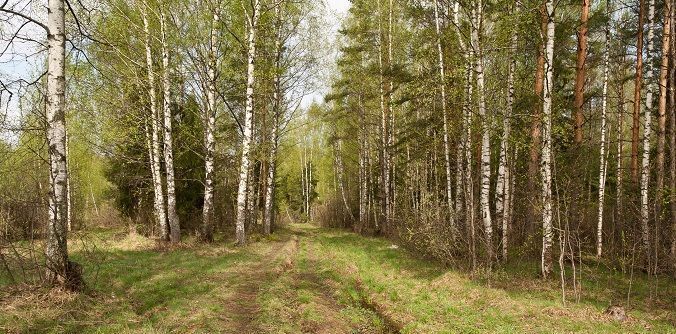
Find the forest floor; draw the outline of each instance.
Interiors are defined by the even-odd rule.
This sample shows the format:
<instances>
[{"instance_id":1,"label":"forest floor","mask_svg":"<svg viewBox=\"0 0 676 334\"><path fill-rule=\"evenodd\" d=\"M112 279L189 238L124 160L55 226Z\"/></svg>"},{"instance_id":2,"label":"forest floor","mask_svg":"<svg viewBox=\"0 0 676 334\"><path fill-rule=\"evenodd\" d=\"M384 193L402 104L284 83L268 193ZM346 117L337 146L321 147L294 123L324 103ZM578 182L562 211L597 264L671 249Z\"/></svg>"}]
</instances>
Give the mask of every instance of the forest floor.
<instances>
[{"instance_id":1,"label":"forest floor","mask_svg":"<svg viewBox=\"0 0 676 334\"><path fill-rule=\"evenodd\" d=\"M602 333L648 332L676 333L676 283L667 277L657 280L634 273L631 300L626 302L629 279L627 275L590 266L585 267L581 300L562 305L560 286L556 281L543 281L537 277L536 263L522 263L495 269L491 275L478 279L416 256L382 238L366 238L344 231L319 228L304 224L291 226L268 238L260 239L243 248L236 248L226 241L205 245L189 241L177 247L162 246L149 239L113 230L102 230L71 247L72 257L84 264L88 287L88 293L75 294L23 285L7 285L0 277L0 332L17 333L311 333ZM629 313L626 320L618 321L603 313L611 302L622 302Z\"/></svg>"}]
</instances>

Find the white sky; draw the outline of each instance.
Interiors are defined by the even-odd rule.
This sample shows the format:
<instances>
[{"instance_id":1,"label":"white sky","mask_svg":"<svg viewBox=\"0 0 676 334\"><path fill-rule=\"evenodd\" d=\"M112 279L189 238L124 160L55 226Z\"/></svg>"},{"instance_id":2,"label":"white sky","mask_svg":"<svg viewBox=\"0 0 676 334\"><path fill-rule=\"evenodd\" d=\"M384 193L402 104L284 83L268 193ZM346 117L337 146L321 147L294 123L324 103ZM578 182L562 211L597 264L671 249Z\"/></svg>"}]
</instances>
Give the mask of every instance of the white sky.
<instances>
[{"instance_id":1,"label":"white sky","mask_svg":"<svg viewBox=\"0 0 676 334\"><path fill-rule=\"evenodd\" d=\"M330 68L325 69L327 75L333 70L338 54L338 31L343 20L346 16L351 4L349 0L325 0L327 7L327 19L331 25L328 32L330 34L327 46L331 48L329 59L326 59L324 63ZM309 106L313 101L319 102L323 101L324 96L330 87L330 82L322 82L320 86L316 87L316 91L304 98L302 102L302 106L305 107ZM328 75L325 79L329 79Z\"/></svg>"}]
</instances>

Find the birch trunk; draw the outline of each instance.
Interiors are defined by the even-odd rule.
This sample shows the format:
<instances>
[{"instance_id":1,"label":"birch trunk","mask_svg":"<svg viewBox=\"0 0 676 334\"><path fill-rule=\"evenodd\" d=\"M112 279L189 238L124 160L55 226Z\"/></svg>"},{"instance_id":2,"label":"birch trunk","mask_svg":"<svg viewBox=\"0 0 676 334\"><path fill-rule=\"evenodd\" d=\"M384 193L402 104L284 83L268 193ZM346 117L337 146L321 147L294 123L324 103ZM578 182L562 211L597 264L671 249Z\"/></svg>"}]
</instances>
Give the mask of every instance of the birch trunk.
<instances>
[{"instance_id":1,"label":"birch trunk","mask_svg":"<svg viewBox=\"0 0 676 334\"><path fill-rule=\"evenodd\" d=\"M510 186L511 180L508 159L510 148L511 116L513 110L514 98L514 75L516 64L514 53L518 45L518 38L515 29L512 33L511 42L509 67L508 70L508 91L507 106L503 118L503 130L501 142L500 153L496 190L496 218L502 225L502 257L506 260L508 249L509 214L506 212L509 210ZM515 3L515 7L514 15L518 10L518 3Z\"/></svg>"},{"instance_id":2,"label":"birch trunk","mask_svg":"<svg viewBox=\"0 0 676 334\"><path fill-rule=\"evenodd\" d=\"M388 92L389 114L388 153L387 169L388 177L387 183L388 191L388 210L387 214L390 221L394 216L394 210L396 206L396 188L395 184L396 176L396 163L395 159L396 155L393 151L395 136L395 112L396 112L393 99L394 88L394 84L391 73L388 81L389 94ZM388 35L388 72L392 72L393 66L393 12L394 8L393 4L393 0L389 0L389 12Z\"/></svg>"},{"instance_id":3,"label":"birch trunk","mask_svg":"<svg viewBox=\"0 0 676 334\"><path fill-rule=\"evenodd\" d=\"M547 17L546 42L545 53L545 72L542 122L543 120L542 135L541 171L542 183L542 194L541 198L542 202L543 236L542 259L542 274L544 278L549 277L553 270L552 253L553 234L552 221L552 178L551 167L552 145L551 141L552 113L553 73L554 42L555 34L555 8L553 0L546 0L545 2Z\"/></svg>"},{"instance_id":4,"label":"birch trunk","mask_svg":"<svg viewBox=\"0 0 676 334\"><path fill-rule=\"evenodd\" d=\"M163 129L164 149L164 155L166 179L167 197L167 215L171 242L175 243L180 242L181 236L179 218L176 211L176 196L173 154L172 114L170 105L171 97L171 83L170 78L169 55L166 34L166 17L162 9L160 15L162 53L163 73L162 79L163 87L163 107L164 125Z\"/></svg>"},{"instance_id":5,"label":"birch trunk","mask_svg":"<svg viewBox=\"0 0 676 334\"><path fill-rule=\"evenodd\" d=\"M465 130L462 139L465 164L464 169L464 181L465 185L464 190L466 222L468 226L470 238L470 252L472 259L472 270L476 270L476 248L475 225L474 181L473 172L473 166L472 147L471 143L473 118L472 105L473 85L472 83L473 75L471 59L473 59L473 53L470 49L469 62L466 69L467 83L463 126Z\"/></svg>"},{"instance_id":6,"label":"birch trunk","mask_svg":"<svg viewBox=\"0 0 676 334\"><path fill-rule=\"evenodd\" d=\"M472 46L477 57L475 64L476 80L482 136L481 149L481 190L480 205L483 225L484 225L485 240L489 266L493 258L492 232L492 225L490 207L490 182L491 170L490 161L491 157L490 146L490 118L486 111L485 92L485 85L483 61L483 55L481 43L481 35L483 11L482 0L478 0L475 8L473 8L473 21L471 34Z\"/></svg>"},{"instance_id":7,"label":"birch trunk","mask_svg":"<svg viewBox=\"0 0 676 334\"><path fill-rule=\"evenodd\" d=\"M334 149L336 169L337 179L339 189L341 193L341 197L343 201L344 207L351 219L354 220L349 204L346 191L344 173L344 166L342 156L342 142L339 138L334 141Z\"/></svg>"},{"instance_id":8,"label":"birch trunk","mask_svg":"<svg viewBox=\"0 0 676 334\"><path fill-rule=\"evenodd\" d=\"M67 220L68 216L67 195L67 183L68 177L66 145L65 104L65 92L66 88L65 75L65 20L64 1L49 0L48 29L48 59L46 112L47 122L47 135L50 169L50 183L46 254L47 281L52 284L66 285L72 277L70 277L67 244Z\"/></svg>"},{"instance_id":9,"label":"birch trunk","mask_svg":"<svg viewBox=\"0 0 676 334\"><path fill-rule=\"evenodd\" d=\"M465 156L468 145L468 140L466 137L466 131L472 131L467 128L466 119L466 115L468 112L468 102L471 97L471 50L467 51L463 37L460 31L459 12L459 2L455 1L453 11L453 22L456 29L455 31L462 54L465 55L466 71L467 78L466 87L467 96L461 111L462 119L461 139L458 143L456 154L456 164L457 168L456 177L456 215L460 216L464 212L465 220L465 224L468 224L468 214L465 207L469 201L466 195L466 191L465 187L467 187L464 162L465 162Z\"/></svg>"},{"instance_id":10,"label":"birch trunk","mask_svg":"<svg viewBox=\"0 0 676 334\"><path fill-rule=\"evenodd\" d=\"M578 44L576 66L576 77L574 93L574 105L575 109L574 126L575 133L574 138L575 143L579 145L583 142L583 125L584 119L583 115L584 97L585 71L585 66L588 46L587 41L588 30L587 25L589 15L590 1L592 0L582 0L582 6L580 24L578 31Z\"/></svg>"},{"instance_id":11,"label":"birch trunk","mask_svg":"<svg viewBox=\"0 0 676 334\"><path fill-rule=\"evenodd\" d=\"M282 3L280 2L275 8L276 21L275 50L275 66L273 103L273 110L270 141L270 149L268 161L268 165L264 209L264 220L263 224L264 234L269 235L271 231L273 216L274 198L278 141L278 137L279 117L281 117L281 102L282 98L281 89L281 58L282 54L281 41L281 11Z\"/></svg>"},{"instance_id":12,"label":"birch trunk","mask_svg":"<svg viewBox=\"0 0 676 334\"><path fill-rule=\"evenodd\" d=\"M441 20L439 14L439 9L438 0L434 0L435 25L436 27L438 56L440 77L440 85L442 104L443 132L444 150L444 163L446 174L446 195L447 205L449 212L449 224L455 240L456 228L454 202L452 194L452 182L451 159L451 152L449 134L447 98L446 95L446 78L445 69L443 48L441 40Z\"/></svg>"},{"instance_id":13,"label":"birch trunk","mask_svg":"<svg viewBox=\"0 0 676 334\"><path fill-rule=\"evenodd\" d=\"M378 21L379 40L378 47L378 58L380 77L380 87L381 119L381 186L382 199L381 208L383 220L381 228L382 232L386 234L389 227L390 197L390 185L389 146L389 140L390 88L385 77L385 72L386 66L389 66L389 59L385 60L383 56L384 53L383 46L385 39L382 24L382 15L381 0L378 0L378 12L379 16Z\"/></svg>"},{"instance_id":14,"label":"birch trunk","mask_svg":"<svg viewBox=\"0 0 676 334\"><path fill-rule=\"evenodd\" d=\"M169 239L167 220L165 209L164 194L162 183L160 155L159 128L157 105L157 95L155 87L155 79L151 46L151 41L147 11L147 2L143 1L140 6L144 29L145 39L146 63L150 100L151 124L151 145L152 149L151 160L151 170L153 178L154 202L154 210L157 223L160 229L160 239L165 240Z\"/></svg>"},{"instance_id":15,"label":"birch trunk","mask_svg":"<svg viewBox=\"0 0 676 334\"><path fill-rule=\"evenodd\" d=\"M278 111L275 111L272 128L271 139L271 146L269 160L269 164L267 172L267 183L264 208L265 212L264 227L264 234L269 235L271 232L271 228L273 220L274 194L275 188L276 166L278 143L278 117L279 119Z\"/></svg>"},{"instance_id":16,"label":"birch trunk","mask_svg":"<svg viewBox=\"0 0 676 334\"><path fill-rule=\"evenodd\" d=\"M66 170L69 171L67 176L66 183L66 188L67 198L66 196L67 204L67 228L68 232L72 232L72 194L70 172L70 162L69 145L70 147L69 140L68 130L66 127L65 132L65 138L66 144L65 148L66 156Z\"/></svg>"},{"instance_id":17,"label":"birch trunk","mask_svg":"<svg viewBox=\"0 0 676 334\"><path fill-rule=\"evenodd\" d=\"M626 70L623 69L620 73L618 92L618 107L617 134L616 171L616 218L620 223L622 227L623 223L622 207L623 187L623 175L624 177L623 163L624 137L623 139L624 117L625 110L624 87L624 83L623 79L626 74ZM623 64L626 60L626 52L622 57Z\"/></svg>"},{"instance_id":18,"label":"birch trunk","mask_svg":"<svg viewBox=\"0 0 676 334\"><path fill-rule=\"evenodd\" d=\"M201 236L202 240L209 242L213 241L213 234L214 228L213 224L214 198L214 169L215 147L216 100L216 93L217 48L218 38L216 26L219 21L219 12L217 9L213 15L211 25L208 75L207 100L207 105L205 117L205 132L204 136L205 144L205 182L202 232Z\"/></svg>"},{"instance_id":19,"label":"birch trunk","mask_svg":"<svg viewBox=\"0 0 676 334\"><path fill-rule=\"evenodd\" d=\"M655 4L654 0L649 0L648 17L648 48L646 56L647 58L647 69L645 79L647 83L645 108L644 113L644 122L643 145L640 188L641 192L641 222L642 244L643 251L648 254L650 245L649 226L649 202L650 160L651 121L652 117L654 84L653 77L654 71L651 58L654 51L654 24Z\"/></svg>"},{"instance_id":20,"label":"birch trunk","mask_svg":"<svg viewBox=\"0 0 676 334\"><path fill-rule=\"evenodd\" d=\"M368 214L367 210L368 206L368 171L367 167L368 153L368 135L366 131L366 117L361 94L359 94L358 101L360 129L359 156L359 180L360 184L359 191L359 224L357 232L361 232L368 222Z\"/></svg>"},{"instance_id":21,"label":"birch trunk","mask_svg":"<svg viewBox=\"0 0 676 334\"><path fill-rule=\"evenodd\" d=\"M606 150L606 134L607 130L606 123L608 92L609 68L610 56L610 30L609 23L606 23L605 30L605 45L603 57L604 61L601 117L600 161L599 174L599 187L598 210L597 235L597 257L602 257L603 235L603 218L604 208L605 188L607 171ZM606 5L607 14L610 15L610 0L607 0Z\"/></svg>"},{"instance_id":22,"label":"birch trunk","mask_svg":"<svg viewBox=\"0 0 676 334\"><path fill-rule=\"evenodd\" d=\"M247 17L248 23L248 40L246 102L243 137L242 142L242 151L237 200L236 231L236 237L238 245L242 246L246 244L246 239L245 224L247 213L247 196L250 168L250 153L253 131L254 96L255 74L256 34L261 5L260 0L254 0L254 7L251 17Z\"/></svg>"}]
</instances>

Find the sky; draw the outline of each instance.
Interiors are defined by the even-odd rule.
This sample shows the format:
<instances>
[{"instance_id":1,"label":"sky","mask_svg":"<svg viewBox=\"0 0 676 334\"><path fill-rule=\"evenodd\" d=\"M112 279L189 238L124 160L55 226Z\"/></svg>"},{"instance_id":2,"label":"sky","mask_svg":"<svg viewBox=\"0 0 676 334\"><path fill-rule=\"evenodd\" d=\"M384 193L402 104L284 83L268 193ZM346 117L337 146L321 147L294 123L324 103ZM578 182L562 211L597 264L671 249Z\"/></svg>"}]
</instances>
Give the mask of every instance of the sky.
<instances>
[{"instance_id":1,"label":"sky","mask_svg":"<svg viewBox=\"0 0 676 334\"><path fill-rule=\"evenodd\" d=\"M349 0L327 0L327 2L330 7L338 12L342 13L346 13L349 8L351 4L350 4Z\"/></svg>"},{"instance_id":2,"label":"sky","mask_svg":"<svg viewBox=\"0 0 676 334\"><path fill-rule=\"evenodd\" d=\"M351 4L349 0L325 0L327 7L327 19L331 25L328 30L330 41L327 46L333 47L328 58L325 62L325 64L331 64L328 66L335 64L338 53L337 45L338 31L341 25L342 21L346 16ZM329 82L327 81L321 84L314 92L305 97L302 101L301 105L305 107L309 106L312 102L322 102L324 95L328 92L329 86Z\"/></svg>"}]
</instances>

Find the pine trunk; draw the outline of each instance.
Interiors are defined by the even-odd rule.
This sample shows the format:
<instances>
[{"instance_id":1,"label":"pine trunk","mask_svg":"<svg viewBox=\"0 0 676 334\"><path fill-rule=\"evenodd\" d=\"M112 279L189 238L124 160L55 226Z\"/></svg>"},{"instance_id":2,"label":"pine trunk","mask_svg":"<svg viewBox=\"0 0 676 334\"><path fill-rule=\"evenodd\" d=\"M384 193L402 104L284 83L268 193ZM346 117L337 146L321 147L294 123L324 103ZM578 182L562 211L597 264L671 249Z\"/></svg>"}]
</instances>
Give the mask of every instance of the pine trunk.
<instances>
[{"instance_id":1,"label":"pine trunk","mask_svg":"<svg viewBox=\"0 0 676 334\"><path fill-rule=\"evenodd\" d=\"M644 0L639 0L639 6L638 29L636 51L636 62L633 109L632 137L631 160L631 172L632 182L637 185L638 182L638 169L639 135L641 104L641 93L643 77L643 39L644 13L645 9Z\"/></svg>"},{"instance_id":2,"label":"pine trunk","mask_svg":"<svg viewBox=\"0 0 676 334\"><path fill-rule=\"evenodd\" d=\"M588 49L587 41L588 29L587 25L589 16L590 0L582 0L582 6L580 24L578 31L578 41L576 67L576 77L574 93L575 120L574 127L575 131L574 136L574 142L579 145L583 142L583 128L584 118L583 114L584 98L585 70L585 66Z\"/></svg>"},{"instance_id":3,"label":"pine trunk","mask_svg":"<svg viewBox=\"0 0 676 334\"><path fill-rule=\"evenodd\" d=\"M660 91L659 95L658 114L658 130L657 153L656 161L657 167L656 192L657 196L657 215L656 224L661 224L663 216L664 189L665 167L666 126L667 93L668 83L669 62L672 33L671 30L671 9L673 6L672 0L666 0L664 6L664 25L662 43L662 55L659 79L659 87Z\"/></svg>"}]
</instances>

